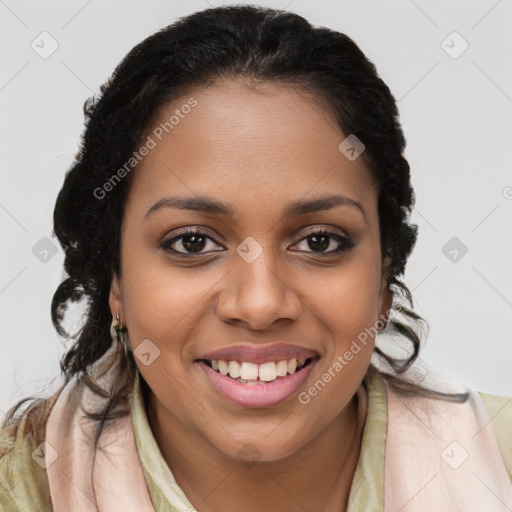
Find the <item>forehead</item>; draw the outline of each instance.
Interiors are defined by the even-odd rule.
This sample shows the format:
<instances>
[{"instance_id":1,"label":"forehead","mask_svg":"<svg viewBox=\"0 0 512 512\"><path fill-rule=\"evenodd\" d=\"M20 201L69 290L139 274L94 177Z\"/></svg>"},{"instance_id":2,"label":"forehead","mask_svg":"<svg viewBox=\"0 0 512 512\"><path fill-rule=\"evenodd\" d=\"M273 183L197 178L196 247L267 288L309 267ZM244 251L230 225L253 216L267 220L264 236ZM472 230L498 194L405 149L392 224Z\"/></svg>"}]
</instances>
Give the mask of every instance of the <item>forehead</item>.
<instances>
[{"instance_id":1,"label":"forehead","mask_svg":"<svg viewBox=\"0 0 512 512\"><path fill-rule=\"evenodd\" d=\"M347 136L317 98L295 87L278 83L249 83L244 80L224 80L211 86L192 89L186 94L162 108L147 128L146 136L152 139L154 146L138 165L132 189L131 199L140 203L154 201L164 195L209 195L224 198L231 203L250 199L275 201L286 196L297 199L308 194L314 195L337 192L369 204L376 199L373 182L362 158L351 161L338 148Z\"/></svg>"}]
</instances>

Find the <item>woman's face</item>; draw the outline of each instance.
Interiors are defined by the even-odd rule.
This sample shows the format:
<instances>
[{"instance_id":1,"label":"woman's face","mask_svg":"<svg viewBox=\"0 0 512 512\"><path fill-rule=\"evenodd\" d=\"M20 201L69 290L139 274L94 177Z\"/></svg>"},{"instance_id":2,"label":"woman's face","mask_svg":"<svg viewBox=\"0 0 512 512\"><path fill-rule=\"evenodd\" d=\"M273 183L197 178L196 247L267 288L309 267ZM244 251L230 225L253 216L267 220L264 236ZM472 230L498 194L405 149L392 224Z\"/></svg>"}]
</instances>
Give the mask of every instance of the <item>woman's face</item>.
<instances>
[{"instance_id":1,"label":"woman's face","mask_svg":"<svg viewBox=\"0 0 512 512\"><path fill-rule=\"evenodd\" d=\"M121 245L121 275L113 280L110 299L112 314L121 314L139 370L151 389L151 398L158 421L204 441L229 457L243 459L251 449L262 460L277 460L298 451L315 438L343 412L365 375L374 346L373 327L380 324L391 306L391 295L384 284L381 261L376 188L361 158L349 159L338 148L347 136L319 106L297 91L278 85L265 84L250 88L243 81L226 81L195 91L162 111L147 133L156 143L137 167L124 214ZM294 371L294 361L307 358L304 368ZM161 125L177 115L167 126L168 135ZM247 383L237 382L238 370Z\"/></svg>"}]
</instances>

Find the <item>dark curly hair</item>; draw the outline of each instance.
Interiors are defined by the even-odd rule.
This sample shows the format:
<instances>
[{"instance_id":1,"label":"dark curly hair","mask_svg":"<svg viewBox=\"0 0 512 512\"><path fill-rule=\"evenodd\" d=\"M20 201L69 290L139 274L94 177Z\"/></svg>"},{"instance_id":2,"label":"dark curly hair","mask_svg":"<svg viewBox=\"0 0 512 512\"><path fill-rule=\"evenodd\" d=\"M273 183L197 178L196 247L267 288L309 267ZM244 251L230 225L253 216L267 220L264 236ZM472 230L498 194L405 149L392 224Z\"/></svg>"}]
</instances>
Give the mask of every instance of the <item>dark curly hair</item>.
<instances>
[{"instance_id":1,"label":"dark curly hair","mask_svg":"<svg viewBox=\"0 0 512 512\"><path fill-rule=\"evenodd\" d=\"M160 109L193 88L211 84L218 80L242 78L296 87L318 99L334 116L344 134L355 134L366 146L361 156L378 187L378 207L382 254L389 262L387 285L393 294L393 310L405 319L391 318L386 330L399 335L412 344L412 351L406 359L395 359L375 346L375 353L390 371L370 367L400 389L422 392L431 397L462 401L467 395L440 393L400 377L419 356L421 332L426 322L413 311L412 296L401 278L417 237L417 226L408 222L415 200L410 181L410 167L403 155L405 140L398 118L396 102L388 87L378 75L374 65L347 35L322 27L314 27L300 16L289 12L247 5L206 9L185 17L152 35L133 48L116 68L112 76L100 89L100 94L86 101L84 108L86 124L76 162L68 171L54 210L54 231L65 253L65 278L56 291L51 306L52 320L59 335L68 336L62 324L69 303L86 299L88 307L84 325L60 363L67 380L76 375L99 394L110 398L107 408L92 416L100 420L100 430L104 420L126 413L126 399L132 387L136 364L130 350L124 356L114 391L100 388L87 370L112 347L110 328L112 317L108 300L112 276L120 273L120 236L123 211L135 171L127 174L106 197L99 198L95 191L131 158Z\"/></svg>"}]
</instances>

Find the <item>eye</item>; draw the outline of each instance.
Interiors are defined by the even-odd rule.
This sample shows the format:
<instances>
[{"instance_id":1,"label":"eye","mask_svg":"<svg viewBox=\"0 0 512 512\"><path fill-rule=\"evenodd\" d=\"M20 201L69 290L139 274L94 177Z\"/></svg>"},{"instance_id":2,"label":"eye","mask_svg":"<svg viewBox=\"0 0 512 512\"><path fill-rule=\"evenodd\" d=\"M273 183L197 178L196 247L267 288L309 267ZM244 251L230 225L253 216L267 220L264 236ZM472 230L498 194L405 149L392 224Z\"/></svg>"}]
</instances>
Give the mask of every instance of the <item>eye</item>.
<instances>
[{"instance_id":1,"label":"eye","mask_svg":"<svg viewBox=\"0 0 512 512\"><path fill-rule=\"evenodd\" d=\"M167 252L186 256L197 255L225 250L215 238L196 228L188 228L177 235L160 243L160 247ZM303 249L299 249L299 251L310 252L327 255L344 252L349 250L356 245L349 237L340 234L326 229L317 229L301 239L296 245L302 243L313 250Z\"/></svg>"},{"instance_id":2,"label":"eye","mask_svg":"<svg viewBox=\"0 0 512 512\"><path fill-rule=\"evenodd\" d=\"M159 246L167 252L184 255L201 254L207 252L223 250L225 248L215 249L214 246L218 244L214 238L199 230L193 228L189 228L180 233L180 234L162 242ZM209 244L210 246L208 251Z\"/></svg>"},{"instance_id":3,"label":"eye","mask_svg":"<svg viewBox=\"0 0 512 512\"><path fill-rule=\"evenodd\" d=\"M310 233L299 241L299 245L302 242L312 250L302 249L306 252L310 252L322 254L333 254L347 251L354 247L356 244L348 237L335 232L324 229L318 229Z\"/></svg>"}]
</instances>

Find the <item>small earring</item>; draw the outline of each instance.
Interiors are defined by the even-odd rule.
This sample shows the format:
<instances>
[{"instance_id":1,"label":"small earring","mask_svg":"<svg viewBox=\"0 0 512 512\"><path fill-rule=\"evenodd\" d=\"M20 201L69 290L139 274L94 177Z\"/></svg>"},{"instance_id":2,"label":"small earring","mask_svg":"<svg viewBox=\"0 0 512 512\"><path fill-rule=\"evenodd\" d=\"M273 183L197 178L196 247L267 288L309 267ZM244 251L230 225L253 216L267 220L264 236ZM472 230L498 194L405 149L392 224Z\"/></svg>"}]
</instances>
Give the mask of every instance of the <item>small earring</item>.
<instances>
[{"instance_id":1,"label":"small earring","mask_svg":"<svg viewBox=\"0 0 512 512\"><path fill-rule=\"evenodd\" d=\"M113 319L110 330L110 333L113 341L117 342L118 346L122 349L127 360L131 359L130 358L130 354L131 350L129 346L129 342L126 336L126 328L122 324L119 314L116 315L116 320Z\"/></svg>"},{"instance_id":2,"label":"small earring","mask_svg":"<svg viewBox=\"0 0 512 512\"><path fill-rule=\"evenodd\" d=\"M111 326L110 333L113 340L117 339L118 342L120 342L120 337L121 333L125 330L120 319L120 317L118 313L116 316L116 320L113 319Z\"/></svg>"},{"instance_id":3,"label":"small earring","mask_svg":"<svg viewBox=\"0 0 512 512\"><path fill-rule=\"evenodd\" d=\"M121 323L119 314L117 314L116 317L117 322L114 326L115 331L118 332L122 331L123 327L122 323Z\"/></svg>"}]
</instances>

